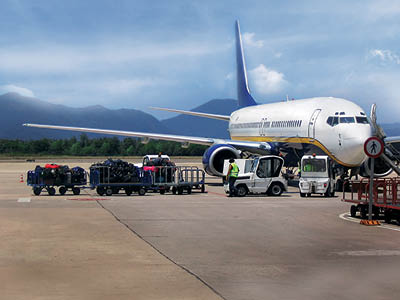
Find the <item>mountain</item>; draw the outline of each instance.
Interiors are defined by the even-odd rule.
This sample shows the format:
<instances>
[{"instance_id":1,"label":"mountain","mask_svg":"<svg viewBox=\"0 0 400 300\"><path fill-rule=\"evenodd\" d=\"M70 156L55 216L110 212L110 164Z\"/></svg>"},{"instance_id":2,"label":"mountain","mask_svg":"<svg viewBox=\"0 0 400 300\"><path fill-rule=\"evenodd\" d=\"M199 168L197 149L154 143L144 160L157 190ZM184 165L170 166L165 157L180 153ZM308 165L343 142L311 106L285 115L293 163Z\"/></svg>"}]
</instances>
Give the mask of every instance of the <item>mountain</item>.
<instances>
[{"instance_id":1,"label":"mountain","mask_svg":"<svg viewBox=\"0 0 400 300\"><path fill-rule=\"evenodd\" d=\"M220 138L229 138L228 127L228 122L224 121L198 117L187 115L181 115L183 114L161 121L163 125L170 129L172 133L177 134L193 136L215 137ZM225 115L230 115L233 111L237 109L237 101L232 99L215 99L193 109L192 111Z\"/></svg>"},{"instance_id":2,"label":"mountain","mask_svg":"<svg viewBox=\"0 0 400 300\"><path fill-rule=\"evenodd\" d=\"M16 93L8 93L0 96L0 139L30 139L53 138L67 138L73 136L78 136L82 133L54 130L22 127L22 123L36 123L83 127L148 132L222 138L229 138L228 130L228 122L186 115L180 115L160 121L151 115L135 109L120 109L114 110L98 105L81 108L74 108L63 105L49 103L35 98L24 97ZM232 99L215 99L193 109L193 111L226 115L237 109L237 102ZM386 123L381 125L388 136L400 136L400 123ZM100 137L96 134L87 134L91 137Z\"/></svg>"},{"instance_id":3,"label":"mountain","mask_svg":"<svg viewBox=\"0 0 400 300\"><path fill-rule=\"evenodd\" d=\"M52 138L65 138L73 136L79 136L81 133L54 130L22 127L22 123L36 123L97 128L150 132L170 133L170 130L163 125L160 121L151 115L138 110L130 109L125 109L111 110L98 105L81 108L74 108L63 105L54 104L37 99L28 97L23 97L16 93L8 93L0 96L0 138L13 139L29 139ZM100 136L94 134L88 136Z\"/></svg>"}]
</instances>

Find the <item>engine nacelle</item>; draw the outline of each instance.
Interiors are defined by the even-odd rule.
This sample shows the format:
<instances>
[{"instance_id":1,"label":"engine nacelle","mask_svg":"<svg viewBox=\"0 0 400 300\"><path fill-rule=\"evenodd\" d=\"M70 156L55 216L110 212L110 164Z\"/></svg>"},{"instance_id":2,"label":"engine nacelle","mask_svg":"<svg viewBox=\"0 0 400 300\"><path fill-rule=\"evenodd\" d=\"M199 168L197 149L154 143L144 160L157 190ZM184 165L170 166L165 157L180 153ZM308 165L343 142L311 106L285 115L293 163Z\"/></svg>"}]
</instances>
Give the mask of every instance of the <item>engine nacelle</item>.
<instances>
[{"instance_id":1,"label":"engine nacelle","mask_svg":"<svg viewBox=\"0 0 400 300\"><path fill-rule=\"evenodd\" d=\"M379 177L383 177L389 175L393 170L381 157L375 159L374 166L374 176L375 178ZM364 177L369 177L371 173L371 159L369 158L361 165L360 170L360 175Z\"/></svg>"},{"instance_id":2,"label":"engine nacelle","mask_svg":"<svg viewBox=\"0 0 400 300\"><path fill-rule=\"evenodd\" d=\"M216 144L208 148L205 152L202 160L204 169L208 175L217 176L223 177L224 176L223 172L224 160L232 158L237 159L235 158L240 158L240 151L230 145L224 144Z\"/></svg>"}]
</instances>

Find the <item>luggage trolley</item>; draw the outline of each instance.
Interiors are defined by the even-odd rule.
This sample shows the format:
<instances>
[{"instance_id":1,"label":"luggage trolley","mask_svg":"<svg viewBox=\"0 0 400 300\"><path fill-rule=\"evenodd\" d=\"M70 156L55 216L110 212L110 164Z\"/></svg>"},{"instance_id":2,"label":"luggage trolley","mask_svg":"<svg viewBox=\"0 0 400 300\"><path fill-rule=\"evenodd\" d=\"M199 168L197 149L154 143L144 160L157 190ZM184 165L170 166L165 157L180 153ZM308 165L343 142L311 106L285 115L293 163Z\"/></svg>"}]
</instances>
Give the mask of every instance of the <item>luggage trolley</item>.
<instances>
[{"instance_id":1,"label":"luggage trolley","mask_svg":"<svg viewBox=\"0 0 400 300\"><path fill-rule=\"evenodd\" d=\"M167 191L171 190L173 194L181 195L185 191L189 194L191 194L193 189L199 189L203 194L205 191L205 174L204 170L202 170L195 166L152 166L143 168L151 171L153 180L152 187L153 190L158 191L163 194Z\"/></svg>"},{"instance_id":2,"label":"luggage trolley","mask_svg":"<svg viewBox=\"0 0 400 300\"><path fill-rule=\"evenodd\" d=\"M134 191L140 195L145 195L148 189L150 189L152 185L152 177L151 172L143 170L142 168L137 168L138 175L134 177L129 179L125 182L118 182L114 181L111 175L111 167L107 166L92 166L90 169L90 189L96 189L96 191L100 196L105 195L110 196L114 194L118 194L120 190L125 190L126 195L130 196Z\"/></svg>"},{"instance_id":3,"label":"luggage trolley","mask_svg":"<svg viewBox=\"0 0 400 300\"><path fill-rule=\"evenodd\" d=\"M32 187L33 193L37 196L41 194L42 190L47 190L48 194L51 196L55 195L56 191L56 187L59 187L59 194L64 195L70 188L74 195L79 195L81 190L87 183L87 172L83 169L79 167L75 167L71 169L68 168L68 166L63 166L51 164L46 164L44 168L39 166L36 167L35 170L31 170L27 172L27 185ZM62 172L59 170L64 170Z\"/></svg>"},{"instance_id":4,"label":"luggage trolley","mask_svg":"<svg viewBox=\"0 0 400 300\"><path fill-rule=\"evenodd\" d=\"M373 217L376 219L380 218L381 213L384 215L385 222L389 223L395 218L400 225L400 177L395 177L393 178L378 178L373 180L373 204L372 209ZM347 181L344 183L350 187L350 192L343 192L343 196L342 201L345 202L352 203L350 210L350 215L354 218L358 211L362 219L366 219L368 216L369 192L370 179L363 179L361 180Z\"/></svg>"}]
</instances>

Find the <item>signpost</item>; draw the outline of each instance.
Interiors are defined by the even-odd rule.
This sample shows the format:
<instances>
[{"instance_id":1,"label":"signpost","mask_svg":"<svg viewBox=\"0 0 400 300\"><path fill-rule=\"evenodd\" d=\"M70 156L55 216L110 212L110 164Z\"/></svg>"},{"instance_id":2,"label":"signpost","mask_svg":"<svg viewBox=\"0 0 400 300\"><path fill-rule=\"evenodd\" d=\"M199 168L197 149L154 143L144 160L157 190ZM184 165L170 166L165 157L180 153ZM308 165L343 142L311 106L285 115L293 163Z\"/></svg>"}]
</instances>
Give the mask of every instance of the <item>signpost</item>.
<instances>
[{"instance_id":1,"label":"signpost","mask_svg":"<svg viewBox=\"0 0 400 300\"><path fill-rule=\"evenodd\" d=\"M370 137L365 141L364 146L364 153L371 158L370 173L369 195L369 203L368 216L368 220L372 221L372 214L373 194L373 190L374 168L374 162L375 158L377 158L383 153L384 149L384 144L382 140L376 137Z\"/></svg>"}]
</instances>

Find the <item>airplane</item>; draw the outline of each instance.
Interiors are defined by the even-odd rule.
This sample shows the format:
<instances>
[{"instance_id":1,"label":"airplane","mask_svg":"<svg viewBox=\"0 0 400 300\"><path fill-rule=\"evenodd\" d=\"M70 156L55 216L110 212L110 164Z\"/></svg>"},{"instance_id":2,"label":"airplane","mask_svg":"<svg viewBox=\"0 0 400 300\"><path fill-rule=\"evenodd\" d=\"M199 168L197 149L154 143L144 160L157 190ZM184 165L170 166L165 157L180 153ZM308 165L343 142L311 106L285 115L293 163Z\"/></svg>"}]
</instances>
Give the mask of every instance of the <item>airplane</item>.
<instances>
[{"instance_id":1,"label":"airplane","mask_svg":"<svg viewBox=\"0 0 400 300\"><path fill-rule=\"evenodd\" d=\"M228 130L231 138L225 139L127 131L75 127L37 124L22 124L28 127L32 127L94 133L143 138L144 143L151 139L181 142L184 147L191 143L210 146L205 152L202 160L205 171L210 175L224 177L223 170L224 159L237 158L250 154L260 155L273 154L283 155L287 165L294 166L301 157L306 154L327 155L335 161L338 174L347 174L350 169L352 175L370 176L370 162L364 151L364 143L370 136L377 135L385 141L385 152L383 156L375 161L375 170L374 175L378 177L388 175L393 169L400 174L400 170L397 166L400 160L400 154L392 144L400 142L400 137L386 137L382 129L376 122L376 105L372 105L370 119L361 107L349 100L331 97L319 97L263 104L257 104L251 95L249 88L239 21L236 21L236 53L238 109L229 115L221 115L165 108L153 108L161 110L220 120L229 122Z\"/></svg>"}]
</instances>

